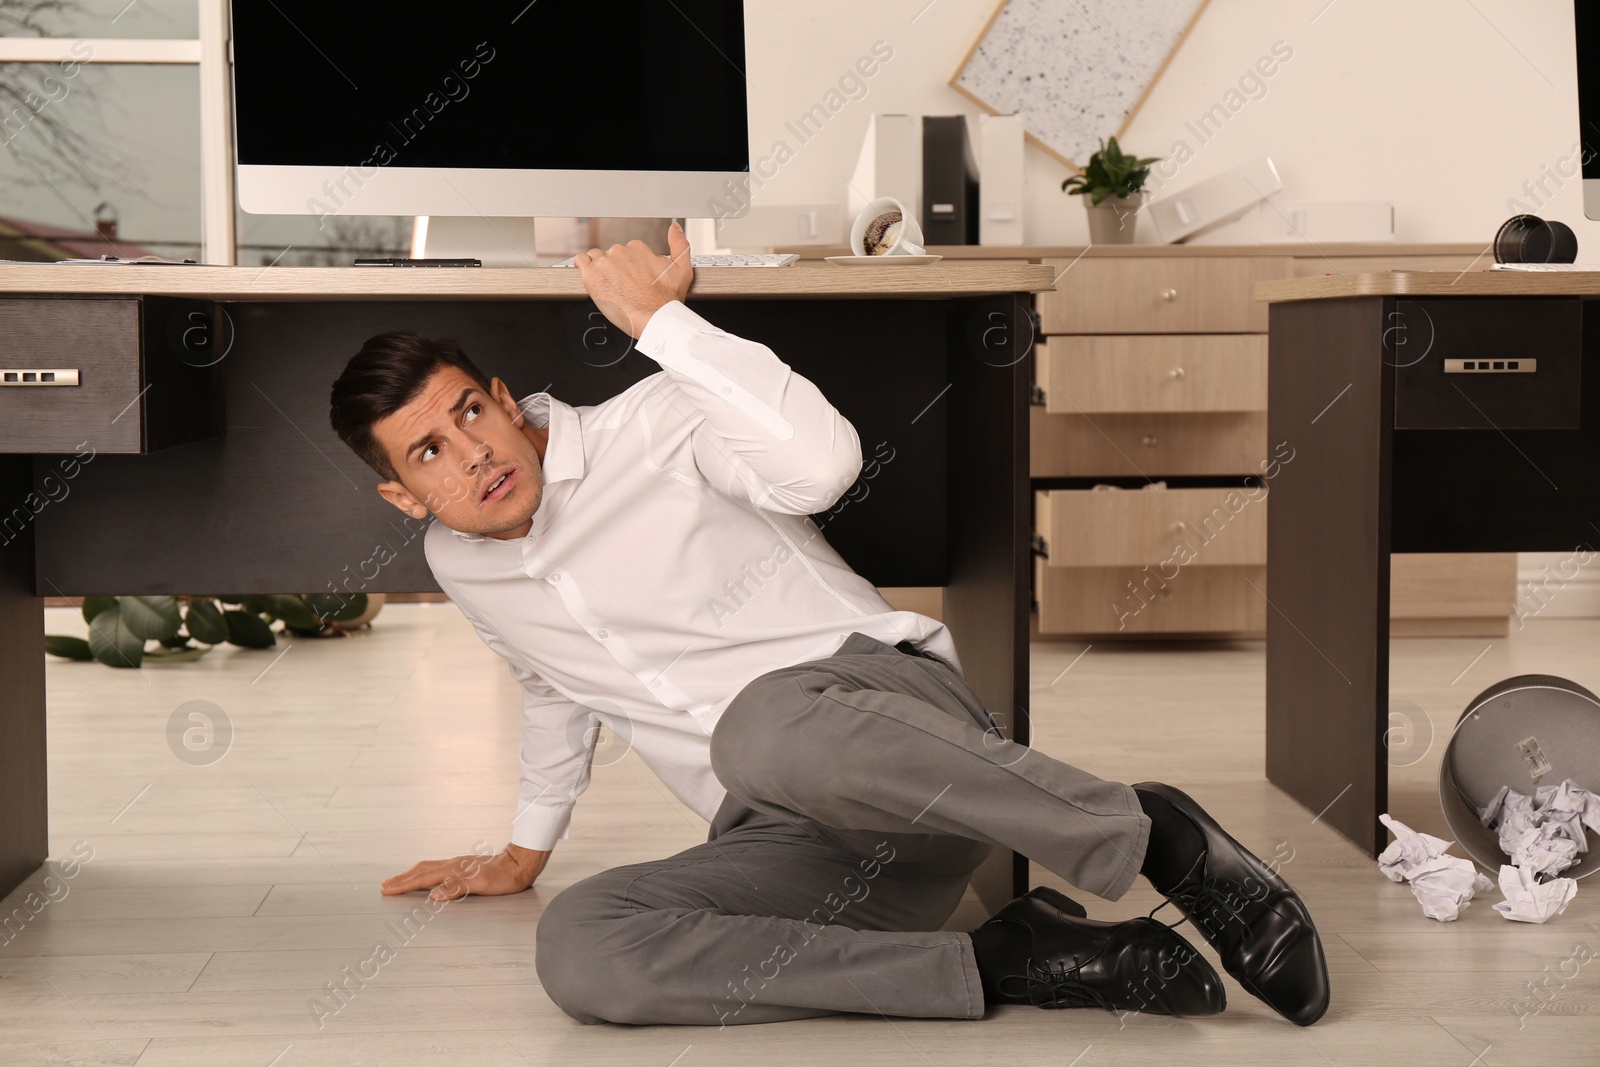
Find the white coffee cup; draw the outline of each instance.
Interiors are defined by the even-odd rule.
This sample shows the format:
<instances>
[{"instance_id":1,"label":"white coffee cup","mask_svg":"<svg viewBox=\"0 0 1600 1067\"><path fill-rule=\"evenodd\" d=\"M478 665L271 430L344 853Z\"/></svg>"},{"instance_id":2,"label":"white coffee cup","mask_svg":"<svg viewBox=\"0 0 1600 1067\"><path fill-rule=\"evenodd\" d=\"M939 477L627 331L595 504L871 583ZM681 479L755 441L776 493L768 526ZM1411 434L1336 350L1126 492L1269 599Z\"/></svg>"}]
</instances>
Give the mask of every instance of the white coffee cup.
<instances>
[{"instance_id":1,"label":"white coffee cup","mask_svg":"<svg viewBox=\"0 0 1600 1067\"><path fill-rule=\"evenodd\" d=\"M907 210L902 202L892 197L880 197L870 202L853 222L850 238L850 246L853 254L864 257L873 255L888 256L924 255L923 236L917 221ZM886 229L889 240L884 242L876 231L873 236L879 239L876 252L869 250L865 242L870 228L874 230ZM880 221L884 216L897 211L900 216L899 222L885 223Z\"/></svg>"}]
</instances>

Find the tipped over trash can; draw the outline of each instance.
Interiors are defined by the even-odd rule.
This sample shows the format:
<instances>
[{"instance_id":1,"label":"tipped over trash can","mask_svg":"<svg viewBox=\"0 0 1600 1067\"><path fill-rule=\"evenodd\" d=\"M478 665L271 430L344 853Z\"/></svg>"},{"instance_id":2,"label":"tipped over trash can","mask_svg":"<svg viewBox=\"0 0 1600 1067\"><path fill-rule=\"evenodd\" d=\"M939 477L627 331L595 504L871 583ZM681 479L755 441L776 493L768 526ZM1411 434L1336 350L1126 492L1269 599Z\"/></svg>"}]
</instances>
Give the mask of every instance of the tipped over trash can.
<instances>
[{"instance_id":1,"label":"tipped over trash can","mask_svg":"<svg viewBox=\"0 0 1600 1067\"><path fill-rule=\"evenodd\" d=\"M1453 837L1473 860L1492 873L1511 861L1501 847L1497 832L1481 822L1481 813L1504 787L1532 797L1541 786L1555 786L1567 779L1590 792L1600 792L1600 698L1575 682L1554 676L1529 674L1513 677L1490 686L1471 701L1460 717L1440 761L1439 795L1445 818ZM1586 828L1587 852L1580 849L1576 863L1560 872L1563 877L1580 879L1600 868L1600 835Z\"/></svg>"}]
</instances>

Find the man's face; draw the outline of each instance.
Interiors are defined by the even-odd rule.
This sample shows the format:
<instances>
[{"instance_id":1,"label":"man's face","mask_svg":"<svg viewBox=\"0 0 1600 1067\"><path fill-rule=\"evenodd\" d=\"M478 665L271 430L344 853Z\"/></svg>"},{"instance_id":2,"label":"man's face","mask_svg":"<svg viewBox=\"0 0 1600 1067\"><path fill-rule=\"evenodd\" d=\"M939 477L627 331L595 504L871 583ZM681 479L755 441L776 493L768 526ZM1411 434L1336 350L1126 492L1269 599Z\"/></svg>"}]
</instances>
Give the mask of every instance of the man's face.
<instances>
[{"instance_id":1,"label":"man's face","mask_svg":"<svg viewBox=\"0 0 1600 1067\"><path fill-rule=\"evenodd\" d=\"M542 497L542 457L548 430L528 427L504 381L493 377L489 396L462 369L446 366L435 373L415 400L374 425L374 433L386 451L400 479L379 484L380 495L418 520L432 513L448 527L463 532L505 539L525 536Z\"/></svg>"}]
</instances>

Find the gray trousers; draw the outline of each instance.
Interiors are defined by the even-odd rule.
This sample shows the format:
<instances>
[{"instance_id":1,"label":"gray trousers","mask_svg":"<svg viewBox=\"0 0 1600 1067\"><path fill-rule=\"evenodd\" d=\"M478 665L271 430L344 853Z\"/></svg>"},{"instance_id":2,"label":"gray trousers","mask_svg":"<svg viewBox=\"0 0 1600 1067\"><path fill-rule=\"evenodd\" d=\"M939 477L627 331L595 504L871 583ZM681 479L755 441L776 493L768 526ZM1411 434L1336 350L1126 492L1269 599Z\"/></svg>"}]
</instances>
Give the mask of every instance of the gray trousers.
<instances>
[{"instance_id":1,"label":"gray trousers","mask_svg":"<svg viewBox=\"0 0 1600 1067\"><path fill-rule=\"evenodd\" d=\"M712 733L710 760L727 794L705 842L666 859L614 868L573 884L546 905L537 930L536 968L548 996L570 1016L585 1022L733 1025L854 1012L910 1017L979 1018L986 1007L968 933L939 931L959 902L973 870L997 845L1018 851L1082 890L1114 901L1128 889L1143 860L1150 825L1131 787L1099 778L1000 737L988 713L957 674L941 662L910 655L856 632L832 656L775 670L752 680L730 703Z\"/></svg>"}]
</instances>

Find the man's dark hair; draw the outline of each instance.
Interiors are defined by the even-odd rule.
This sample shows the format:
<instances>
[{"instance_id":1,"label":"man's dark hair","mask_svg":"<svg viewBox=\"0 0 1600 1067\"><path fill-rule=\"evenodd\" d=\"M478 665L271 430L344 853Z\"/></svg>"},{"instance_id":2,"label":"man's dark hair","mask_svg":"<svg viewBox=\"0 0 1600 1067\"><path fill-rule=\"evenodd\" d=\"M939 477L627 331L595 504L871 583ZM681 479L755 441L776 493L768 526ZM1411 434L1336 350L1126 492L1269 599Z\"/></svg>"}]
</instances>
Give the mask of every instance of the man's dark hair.
<instances>
[{"instance_id":1,"label":"man's dark hair","mask_svg":"<svg viewBox=\"0 0 1600 1067\"><path fill-rule=\"evenodd\" d=\"M393 414L419 396L432 375L445 366L459 367L480 386L487 397L490 392L490 381L452 339L431 339L412 331L394 331L369 338L347 364L331 391L330 423L337 434L368 466L388 480L400 480L384 449L373 433L374 423Z\"/></svg>"}]
</instances>

